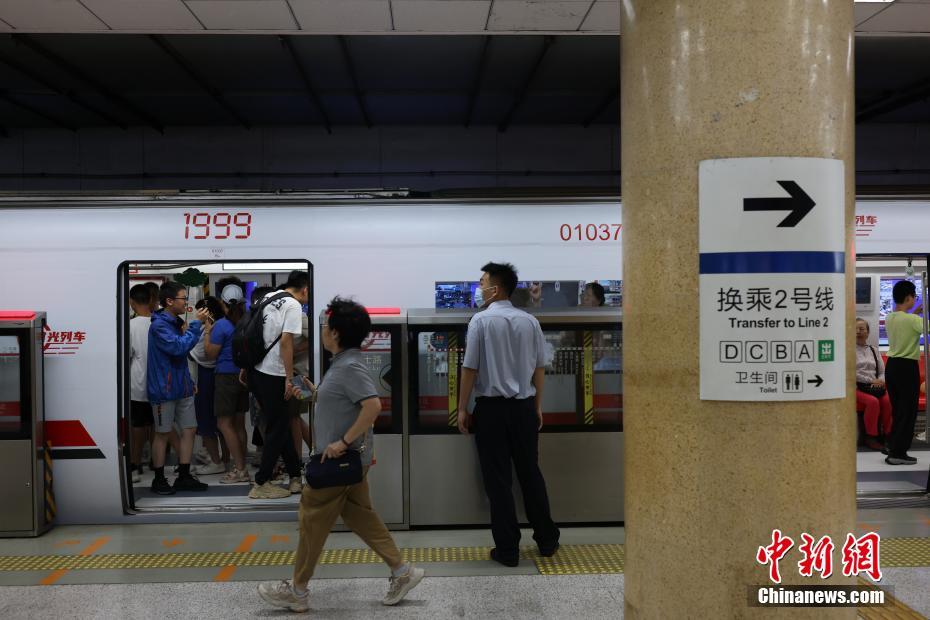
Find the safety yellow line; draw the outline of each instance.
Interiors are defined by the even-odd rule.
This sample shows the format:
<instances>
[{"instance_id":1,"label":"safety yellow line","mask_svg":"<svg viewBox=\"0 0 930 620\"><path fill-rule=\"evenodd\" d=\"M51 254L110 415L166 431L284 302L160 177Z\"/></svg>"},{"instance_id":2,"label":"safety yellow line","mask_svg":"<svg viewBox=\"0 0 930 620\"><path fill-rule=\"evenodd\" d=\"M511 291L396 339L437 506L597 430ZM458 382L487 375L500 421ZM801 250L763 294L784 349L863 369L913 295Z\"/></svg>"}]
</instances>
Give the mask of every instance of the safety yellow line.
<instances>
[{"instance_id":1,"label":"safety yellow line","mask_svg":"<svg viewBox=\"0 0 930 620\"><path fill-rule=\"evenodd\" d=\"M110 537L105 536L95 540L93 543L77 554L82 557L86 557L91 555L110 541ZM40 581L40 585L53 585L62 577L69 572L70 569L58 569L47 576Z\"/></svg>"}]
</instances>

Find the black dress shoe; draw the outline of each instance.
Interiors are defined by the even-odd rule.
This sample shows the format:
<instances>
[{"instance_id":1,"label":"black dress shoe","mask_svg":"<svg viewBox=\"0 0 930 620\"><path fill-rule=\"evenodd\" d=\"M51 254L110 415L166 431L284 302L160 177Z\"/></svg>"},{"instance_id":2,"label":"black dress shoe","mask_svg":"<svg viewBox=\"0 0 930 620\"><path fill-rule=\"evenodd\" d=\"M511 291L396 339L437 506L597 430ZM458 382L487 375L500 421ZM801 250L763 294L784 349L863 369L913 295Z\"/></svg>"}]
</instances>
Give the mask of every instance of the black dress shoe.
<instances>
[{"instance_id":1,"label":"black dress shoe","mask_svg":"<svg viewBox=\"0 0 930 620\"><path fill-rule=\"evenodd\" d=\"M500 556L496 548L493 548L490 553L490 558L495 561L505 566L510 567L517 567L519 564L519 558L505 558Z\"/></svg>"},{"instance_id":2,"label":"black dress shoe","mask_svg":"<svg viewBox=\"0 0 930 620\"><path fill-rule=\"evenodd\" d=\"M539 552L540 556L545 557L551 557L557 552L560 547L560 543L556 542L554 546L548 547L539 547Z\"/></svg>"}]
</instances>

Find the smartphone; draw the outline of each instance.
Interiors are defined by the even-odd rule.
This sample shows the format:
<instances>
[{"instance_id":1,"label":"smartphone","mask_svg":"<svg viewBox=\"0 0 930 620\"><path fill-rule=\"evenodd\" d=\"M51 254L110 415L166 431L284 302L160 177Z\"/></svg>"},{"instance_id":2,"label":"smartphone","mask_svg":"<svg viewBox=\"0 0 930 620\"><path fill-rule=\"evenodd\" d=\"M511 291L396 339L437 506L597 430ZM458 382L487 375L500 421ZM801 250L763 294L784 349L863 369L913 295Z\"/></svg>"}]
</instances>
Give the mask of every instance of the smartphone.
<instances>
[{"instance_id":1,"label":"smartphone","mask_svg":"<svg viewBox=\"0 0 930 620\"><path fill-rule=\"evenodd\" d=\"M298 399L302 400L311 397L314 392L304 384L302 378L297 376L291 378L291 385L299 389Z\"/></svg>"}]
</instances>

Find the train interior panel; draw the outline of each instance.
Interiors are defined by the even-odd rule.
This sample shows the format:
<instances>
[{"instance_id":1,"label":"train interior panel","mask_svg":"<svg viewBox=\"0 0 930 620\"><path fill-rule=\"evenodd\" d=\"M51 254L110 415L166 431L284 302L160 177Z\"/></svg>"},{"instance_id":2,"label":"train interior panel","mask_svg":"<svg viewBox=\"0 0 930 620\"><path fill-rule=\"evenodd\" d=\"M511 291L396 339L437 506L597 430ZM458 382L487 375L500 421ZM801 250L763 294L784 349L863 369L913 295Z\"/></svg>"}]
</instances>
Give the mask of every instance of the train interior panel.
<instances>
[{"instance_id":1,"label":"train interior panel","mask_svg":"<svg viewBox=\"0 0 930 620\"><path fill-rule=\"evenodd\" d=\"M917 302L911 312L926 312L925 304L928 282L927 255L860 255L856 256L855 309L856 317L869 325L867 343L877 350L886 363L889 350L885 319L895 308L891 290L895 283L905 279L914 283L917 293ZM886 464L884 453L867 447L863 407L857 404L856 413L858 430L857 475L857 490L860 500L870 501L925 492L927 477L927 464L890 466ZM913 452L926 454L930 447L927 435L926 380L926 361L928 353L925 344L928 340L927 321L924 319L924 331L920 339L920 377L922 384L912 446ZM880 433L880 440L886 443L887 437Z\"/></svg>"},{"instance_id":2,"label":"train interior panel","mask_svg":"<svg viewBox=\"0 0 930 620\"><path fill-rule=\"evenodd\" d=\"M284 500L257 500L248 498L250 482L219 483L230 463L230 452L222 432L218 432L212 401L213 382L203 380L214 373L194 359L203 360L202 351L196 347L188 357L188 367L197 386L198 431L195 437L192 473L209 486L205 492L179 492L173 495L155 494L151 487L154 476L151 464L152 427L134 427L131 413L130 388L132 345L130 338L130 322L136 314L130 304L130 292L139 285L159 285L171 279L184 285L189 300L185 322L195 319L197 303L209 296L217 299L233 321L232 306L239 303L247 311L263 294L284 284L291 270L306 270L311 276L310 301L303 309L304 334L295 341L295 369L313 379L313 358L315 334L307 317L308 307L313 308L313 267L308 261L248 261L206 262L151 261L143 263L126 262L120 268L120 330L122 337L122 362L121 401L118 436L121 444L123 493L125 510L130 513L277 510L296 510L299 494ZM247 439L246 462L250 478L254 479L261 457L261 409L250 394L243 430ZM169 443L165 468L166 477L172 481L178 462L178 450ZM301 403L293 424L308 425L308 404ZM300 454L305 457L309 454L306 443L300 442ZM142 471L131 467L135 459L141 459ZM286 477L279 462L276 474ZM222 469L214 464L213 457L218 456Z\"/></svg>"}]
</instances>

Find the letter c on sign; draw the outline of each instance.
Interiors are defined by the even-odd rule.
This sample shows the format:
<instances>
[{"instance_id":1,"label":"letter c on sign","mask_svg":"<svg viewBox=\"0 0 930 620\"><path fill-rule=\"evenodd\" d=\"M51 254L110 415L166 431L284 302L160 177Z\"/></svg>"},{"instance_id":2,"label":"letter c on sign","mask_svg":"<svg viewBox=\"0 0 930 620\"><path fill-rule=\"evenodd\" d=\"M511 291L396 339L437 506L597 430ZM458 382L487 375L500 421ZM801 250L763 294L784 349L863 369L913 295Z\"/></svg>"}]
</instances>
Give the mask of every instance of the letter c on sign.
<instances>
[{"instance_id":1,"label":"letter c on sign","mask_svg":"<svg viewBox=\"0 0 930 620\"><path fill-rule=\"evenodd\" d=\"M764 358L764 348L761 344L753 344L750 348L750 352L749 357L754 360L758 360ZM763 353L758 352L762 349Z\"/></svg>"},{"instance_id":2,"label":"letter c on sign","mask_svg":"<svg viewBox=\"0 0 930 620\"><path fill-rule=\"evenodd\" d=\"M766 604L768 601L767 592L768 594L768 588L762 587L757 588L757 596L759 604Z\"/></svg>"}]
</instances>

